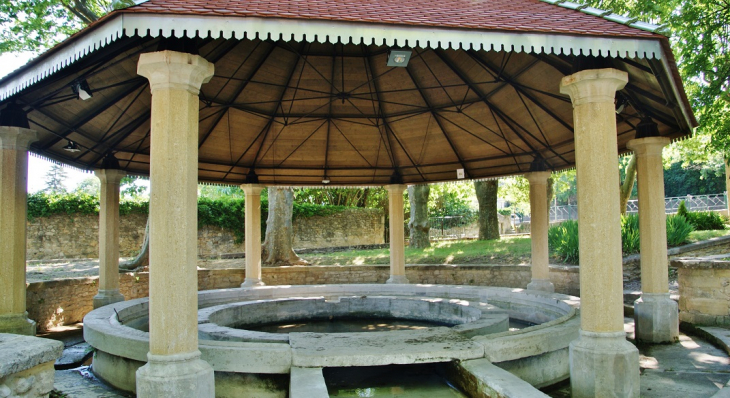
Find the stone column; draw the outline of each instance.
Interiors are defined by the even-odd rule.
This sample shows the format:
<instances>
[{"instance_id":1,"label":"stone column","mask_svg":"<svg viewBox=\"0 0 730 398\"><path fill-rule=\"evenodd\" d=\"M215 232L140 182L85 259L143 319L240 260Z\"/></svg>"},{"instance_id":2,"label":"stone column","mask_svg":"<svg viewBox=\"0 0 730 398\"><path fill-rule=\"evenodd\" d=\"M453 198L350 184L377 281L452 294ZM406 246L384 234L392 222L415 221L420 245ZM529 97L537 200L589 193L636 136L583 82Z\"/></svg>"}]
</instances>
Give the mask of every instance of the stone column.
<instances>
[{"instance_id":1,"label":"stone column","mask_svg":"<svg viewBox=\"0 0 730 398\"><path fill-rule=\"evenodd\" d=\"M10 333L26 335L35 335L36 323L28 318L26 310L26 237L27 203L28 148L31 143L37 140L37 133L27 128L0 126L0 293L0 333Z\"/></svg>"},{"instance_id":2,"label":"stone column","mask_svg":"<svg viewBox=\"0 0 730 398\"><path fill-rule=\"evenodd\" d=\"M668 263L666 239L666 220L662 156L663 147L671 143L668 137L646 137L629 141L626 147L635 152L637 159L637 175L638 183L641 268L642 296L636 301L634 314L637 340L652 343L669 343L678 341L678 304L670 298L668 287Z\"/></svg>"},{"instance_id":3,"label":"stone column","mask_svg":"<svg viewBox=\"0 0 730 398\"><path fill-rule=\"evenodd\" d=\"M99 251L99 288L98 293L93 299L93 307L97 308L124 300L124 296L119 291L119 193L120 180L127 175L125 171L113 169L102 169L94 171L100 182Z\"/></svg>"},{"instance_id":4,"label":"stone column","mask_svg":"<svg viewBox=\"0 0 730 398\"><path fill-rule=\"evenodd\" d=\"M406 189L406 185L396 184L387 186L389 201L389 219L390 241L390 277L386 283L400 283L402 284L409 283L405 273L405 261L404 216L403 212L404 208L403 193Z\"/></svg>"},{"instance_id":5,"label":"stone column","mask_svg":"<svg viewBox=\"0 0 730 398\"><path fill-rule=\"evenodd\" d=\"M581 317L580 338L570 344L570 362L572 397L639 397L639 357L637 348L626 341L623 326L623 299L622 248L620 231L619 186L616 118L614 104L616 90L623 88L628 80L627 73L613 69L583 70L563 78L560 87L561 93L570 95L573 104L575 148L577 180L580 257Z\"/></svg>"},{"instance_id":6,"label":"stone column","mask_svg":"<svg viewBox=\"0 0 730 398\"><path fill-rule=\"evenodd\" d=\"M260 195L265 186L254 184L244 184L240 186L244 191L245 197L245 279L241 287L263 286L261 266L261 216Z\"/></svg>"},{"instance_id":7,"label":"stone column","mask_svg":"<svg viewBox=\"0 0 730 398\"><path fill-rule=\"evenodd\" d=\"M150 239L149 318L150 349L147 364L137 370L136 377L137 397L214 397L213 367L201 360L198 348L197 313L197 184L199 88L213 76L214 66L200 56L171 51L140 54L137 73L149 79L151 91L150 208Z\"/></svg>"},{"instance_id":8,"label":"stone column","mask_svg":"<svg viewBox=\"0 0 730 398\"><path fill-rule=\"evenodd\" d=\"M551 173L548 171L540 171L536 172L529 172L526 176L530 184L530 199L531 219L530 224L531 234L532 278L531 282L527 286L527 290L536 290L550 292L554 292L554 286L549 277L548 226L549 228L549 213L547 199L547 181Z\"/></svg>"},{"instance_id":9,"label":"stone column","mask_svg":"<svg viewBox=\"0 0 730 398\"><path fill-rule=\"evenodd\" d=\"M724 158L725 172L726 194L726 208L728 217L730 217L730 162L730 158L725 157L727 158Z\"/></svg>"}]
</instances>

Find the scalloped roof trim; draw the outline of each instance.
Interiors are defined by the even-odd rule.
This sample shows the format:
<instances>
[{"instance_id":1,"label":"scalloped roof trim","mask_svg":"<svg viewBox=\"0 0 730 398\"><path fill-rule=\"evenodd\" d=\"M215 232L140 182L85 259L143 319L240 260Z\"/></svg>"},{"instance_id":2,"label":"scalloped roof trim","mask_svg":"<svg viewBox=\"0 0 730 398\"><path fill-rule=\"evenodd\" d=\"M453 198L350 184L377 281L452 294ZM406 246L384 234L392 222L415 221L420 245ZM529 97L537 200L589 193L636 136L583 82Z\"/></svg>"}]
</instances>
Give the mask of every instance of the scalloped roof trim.
<instances>
[{"instance_id":1,"label":"scalloped roof trim","mask_svg":"<svg viewBox=\"0 0 730 398\"><path fill-rule=\"evenodd\" d=\"M494 51L533 52L537 53L597 55L608 57L658 59L664 58L660 42L654 39L611 37L572 36L561 34L551 35L539 33L535 34L403 26L377 25L365 23L283 19L164 15L152 14L120 14L91 30L71 39L67 43L34 65L22 68L0 81L0 100L4 100L77 61L87 55L107 46L124 36L156 37L191 37L268 39L275 40L366 44L443 49L470 49Z\"/></svg>"}]
</instances>

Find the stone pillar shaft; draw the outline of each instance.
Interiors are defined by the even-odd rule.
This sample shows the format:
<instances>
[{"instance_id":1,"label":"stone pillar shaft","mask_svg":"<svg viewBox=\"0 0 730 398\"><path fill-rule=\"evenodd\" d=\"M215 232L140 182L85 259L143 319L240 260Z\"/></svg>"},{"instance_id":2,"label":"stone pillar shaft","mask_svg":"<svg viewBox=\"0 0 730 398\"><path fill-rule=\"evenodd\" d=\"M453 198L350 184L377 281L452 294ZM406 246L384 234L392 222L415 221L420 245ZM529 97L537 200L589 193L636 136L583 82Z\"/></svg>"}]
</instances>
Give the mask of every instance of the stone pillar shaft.
<instances>
[{"instance_id":1,"label":"stone pillar shaft","mask_svg":"<svg viewBox=\"0 0 730 398\"><path fill-rule=\"evenodd\" d=\"M623 297L622 248L620 228L619 193L619 177L615 166L618 162L616 126L614 105L615 91L623 87L628 80L625 73L610 69L583 71L564 78L561 85L561 92L570 94L574 107L574 125L578 208L581 297L581 330L593 332L612 332L623 331Z\"/></svg>"},{"instance_id":2,"label":"stone pillar shaft","mask_svg":"<svg viewBox=\"0 0 730 398\"><path fill-rule=\"evenodd\" d=\"M637 163L637 172L639 203L639 214L642 297L636 301L634 314L637 340L652 343L667 343L677 341L679 332L678 327L678 305L669 297L668 282L668 262L666 240L666 220L662 155L663 147L671 143L668 137L646 137L629 141L626 146L635 152Z\"/></svg>"},{"instance_id":3,"label":"stone pillar shaft","mask_svg":"<svg viewBox=\"0 0 730 398\"><path fill-rule=\"evenodd\" d=\"M36 323L26 317L26 240L27 194L28 150L30 143L37 140L37 132L24 128L0 126L0 254L0 310L0 333L11 333L29 335L35 335Z\"/></svg>"},{"instance_id":4,"label":"stone pillar shaft","mask_svg":"<svg viewBox=\"0 0 730 398\"><path fill-rule=\"evenodd\" d=\"M663 147L669 144L669 138L663 137L649 137L629 141L627 147L633 151L637 157L637 182L638 188L640 240L642 293L668 293L668 264L666 240L666 214L665 210L662 153Z\"/></svg>"},{"instance_id":5,"label":"stone pillar shaft","mask_svg":"<svg viewBox=\"0 0 730 398\"><path fill-rule=\"evenodd\" d=\"M404 208L403 193L407 186L398 184L398 185L387 185L389 200L389 219L390 241L390 277L386 283L408 283L405 273L405 261L404 216L403 212Z\"/></svg>"},{"instance_id":6,"label":"stone pillar shaft","mask_svg":"<svg viewBox=\"0 0 730 398\"><path fill-rule=\"evenodd\" d=\"M530 204L531 214L530 218L531 240L532 272L532 280L528 287L531 290L539 290L553 292L555 288L549 279L549 263L548 240L549 214L547 199L547 182L551 173L546 171L528 173L526 176L530 184Z\"/></svg>"},{"instance_id":7,"label":"stone pillar shaft","mask_svg":"<svg viewBox=\"0 0 730 398\"><path fill-rule=\"evenodd\" d=\"M626 340L623 328L623 297L622 250L620 228L618 158L616 120L614 102L616 90L623 88L628 80L627 73L613 69L585 70L563 78L560 88L561 93L570 95L573 105L575 148L577 178L581 301L581 327L579 339L572 342L569 347L572 398L600 397L639 398L639 351Z\"/></svg>"},{"instance_id":8,"label":"stone pillar shaft","mask_svg":"<svg viewBox=\"0 0 730 398\"><path fill-rule=\"evenodd\" d=\"M116 302L123 301L124 298L119 291L119 213L120 181L127 174L123 170L103 169L94 172L100 181L99 248L99 291L93 301L95 309Z\"/></svg>"},{"instance_id":9,"label":"stone pillar shaft","mask_svg":"<svg viewBox=\"0 0 730 398\"><path fill-rule=\"evenodd\" d=\"M245 279L241 287L258 286L264 285L262 281L261 260L261 210L260 199L261 191L265 188L261 185L253 184L245 184L240 187L244 190L245 196Z\"/></svg>"},{"instance_id":10,"label":"stone pillar shaft","mask_svg":"<svg viewBox=\"0 0 730 398\"><path fill-rule=\"evenodd\" d=\"M149 289L150 297L149 320L150 344L149 363L137 371L137 394L141 397L165 396L212 397L214 392L212 368L199 359L197 323L197 184L199 89L213 74L214 66L200 56L170 51L141 54L138 65L138 74L149 78L152 95L151 102L151 131L150 168L151 191L150 204L150 274Z\"/></svg>"}]
</instances>

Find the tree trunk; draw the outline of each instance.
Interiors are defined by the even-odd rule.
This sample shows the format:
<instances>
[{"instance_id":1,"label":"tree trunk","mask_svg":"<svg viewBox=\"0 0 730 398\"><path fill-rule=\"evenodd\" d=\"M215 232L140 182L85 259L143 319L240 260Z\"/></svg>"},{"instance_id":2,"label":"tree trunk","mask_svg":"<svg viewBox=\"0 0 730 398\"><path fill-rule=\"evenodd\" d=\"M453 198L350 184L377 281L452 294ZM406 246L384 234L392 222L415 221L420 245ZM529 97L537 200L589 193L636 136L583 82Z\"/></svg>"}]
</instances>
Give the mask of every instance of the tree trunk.
<instances>
[{"instance_id":1,"label":"tree trunk","mask_svg":"<svg viewBox=\"0 0 730 398\"><path fill-rule=\"evenodd\" d=\"M627 204L633 190L634 185L636 177L636 155L632 155L628 165L626 167L625 172L625 176L624 181L620 188L620 210L622 215L625 215L627 210Z\"/></svg>"},{"instance_id":2,"label":"tree trunk","mask_svg":"<svg viewBox=\"0 0 730 398\"><path fill-rule=\"evenodd\" d=\"M148 216L145 229L142 247L139 253L133 260L127 261L120 263L118 268L120 272L126 272L131 271L137 268L142 267L149 264L149 216Z\"/></svg>"},{"instance_id":3,"label":"tree trunk","mask_svg":"<svg viewBox=\"0 0 730 398\"><path fill-rule=\"evenodd\" d=\"M499 231L499 224L497 214L497 202L498 180L491 180L489 181L474 181L475 190L479 206L479 213L478 217L479 229L479 240L491 240L500 238Z\"/></svg>"},{"instance_id":4,"label":"tree trunk","mask_svg":"<svg viewBox=\"0 0 730 398\"><path fill-rule=\"evenodd\" d=\"M293 210L293 188L268 187L268 212L267 225L265 235L265 240L262 246L262 264L281 266L286 265L308 264L305 260L301 259L293 250L293 228L292 224Z\"/></svg>"},{"instance_id":5,"label":"tree trunk","mask_svg":"<svg viewBox=\"0 0 730 398\"><path fill-rule=\"evenodd\" d=\"M430 188L428 184L420 184L407 187L410 205L410 216L409 227L410 235L409 246L413 248L425 248L430 247L429 232L430 228L428 214L428 203Z\"/></svg>"}]
</instances>

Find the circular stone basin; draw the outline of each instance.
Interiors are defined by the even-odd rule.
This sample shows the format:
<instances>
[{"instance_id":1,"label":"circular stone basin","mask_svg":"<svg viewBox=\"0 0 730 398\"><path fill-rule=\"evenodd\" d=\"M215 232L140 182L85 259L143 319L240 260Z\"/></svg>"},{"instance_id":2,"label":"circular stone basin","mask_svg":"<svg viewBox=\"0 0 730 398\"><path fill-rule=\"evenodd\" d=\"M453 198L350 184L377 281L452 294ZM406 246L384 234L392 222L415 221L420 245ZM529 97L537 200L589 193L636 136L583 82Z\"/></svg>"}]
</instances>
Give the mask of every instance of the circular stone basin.
<instances>
[{"instance_id":1,"label":"circular stone basin","mask_svg":"<svg viewBox=\"0 0 730 398\"><path fill-rule=\"evenodd\" d=\"M214 368L217 380L230 373L257 374L288 374L293 367L340 367L461 361L483 358L516 375L536 387L547 386L569 378L569 343L578 337L580 321L578 314L579 298L566 295L496 287L444 285L349 284L344 285L269 286L205 291L198 292L199 346L203 359ZM99 377L122 390L135 391L135 371L146 362L149 349L149 334L146 330L149 316L149 298L143 298L113 304L91 311L84 319L84 338L95 350L93 371ZM363 333L267 333L233 328L239 325L265 324L271 321L309 319L313 316L335 316L344 313L360 316L365 313L386 318L434 322L453 326L436 326L425 329ZM536 325L508 332L507 318Z\"/></svg>"},{"instance_id":2,"label":"circular stone basin","mask_svg":"<svg viewBox=\"0 0 730 398\"><path fill-rule=\"evenodd\" d=\"M251 330L268 324L297 323L322 320L357 319L370 319L377 318L389 320L415 321L426 325L417 329L459 326L458 331L472 335L477 334L486 334L507 331L509 318L506 312L488 304L456 299L387 297L379 296L360 296L356 297L339 297L335 300L326 300L322 298L293 298L251 301L220 305L199 310L199 334L201 339L232 341L263 342L289 342L289 336L285 334ZM397 332L408 332L409 327ZM345 330L341 333L354 331Z\"/></svg>"}]
</instances>

